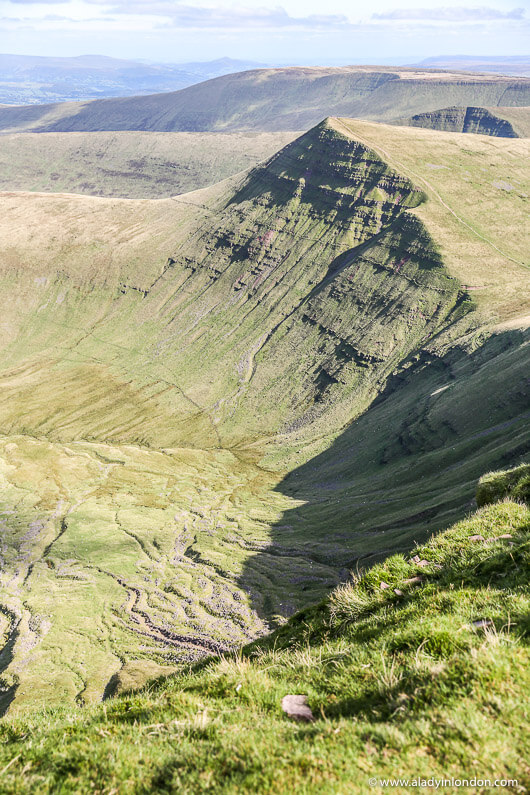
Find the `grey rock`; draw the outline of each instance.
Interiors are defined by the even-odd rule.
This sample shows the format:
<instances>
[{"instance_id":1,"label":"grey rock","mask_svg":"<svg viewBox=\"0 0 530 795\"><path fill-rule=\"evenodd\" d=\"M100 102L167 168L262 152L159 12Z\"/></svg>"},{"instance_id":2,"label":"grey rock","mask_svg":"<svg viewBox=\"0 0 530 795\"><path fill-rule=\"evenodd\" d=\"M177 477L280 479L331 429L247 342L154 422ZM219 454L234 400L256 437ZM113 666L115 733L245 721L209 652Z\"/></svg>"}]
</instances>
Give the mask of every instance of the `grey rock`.
<instances>
[{"instance_id":1,"label":"grey rock","mask_svg":"<svg viewBox=\"0 0 530 795\"><path fill-rule=\"evenodd\" d=\"M303 695L286 695L282 700L281 706L283 711L292 719L301 722L311 722L315 720L313 714L307 703L307 696Z\"/></svg>"}]
</instances>

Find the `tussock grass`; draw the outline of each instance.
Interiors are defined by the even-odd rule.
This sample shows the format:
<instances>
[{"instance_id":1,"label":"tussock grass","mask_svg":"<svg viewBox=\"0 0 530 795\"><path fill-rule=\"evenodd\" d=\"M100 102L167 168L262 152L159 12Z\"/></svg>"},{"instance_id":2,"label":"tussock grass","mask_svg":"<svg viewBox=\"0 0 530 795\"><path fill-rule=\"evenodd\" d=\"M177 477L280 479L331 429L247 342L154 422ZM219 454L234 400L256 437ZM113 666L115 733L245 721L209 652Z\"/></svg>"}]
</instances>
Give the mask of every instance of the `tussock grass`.
<instances>
[{"instance_id":1,"label":"tussock grass","mask_svg":"<svg viewBox=\"0 0 530 795\"><path fill-rule=\"evenodd\" d=\"M487 473L480 479L476 495L477 503L480 507L495 502L507 494L512 498L526 503L530 502L530 465L523 464L519 466L505 471Z\"/></svg>"}]
</instances>

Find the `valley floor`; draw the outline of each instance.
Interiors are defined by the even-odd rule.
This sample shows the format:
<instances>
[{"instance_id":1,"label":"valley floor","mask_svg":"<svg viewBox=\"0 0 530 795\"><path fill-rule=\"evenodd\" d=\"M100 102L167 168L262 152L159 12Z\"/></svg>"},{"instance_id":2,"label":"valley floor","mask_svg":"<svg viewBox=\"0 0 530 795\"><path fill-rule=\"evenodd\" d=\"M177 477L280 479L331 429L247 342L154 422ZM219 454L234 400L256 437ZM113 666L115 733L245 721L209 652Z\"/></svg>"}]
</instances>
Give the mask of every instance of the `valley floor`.
<instances>
[{"instance_id":1,"label":"valley floor","mask_svg":"<svg viewBox=\"0 0 530 795\"><path fill-rule=\"evenodd\" d=\"M67 446L21 436L0 441L0 528L2 532L2 621L6 644L0 656L3 678L3 708L31 706L35 703L90 702L175 669L178 664L245 643L266 631L239 582L246 563L269 544L268 527L296 502L272 490L279 478L241 461L229 452L185 449L156 452L136 447L73 442ZM306 574L302 561L290 560L291 576L282 591L286 594L293 576L310 586L305 598L310 598L314 587L336 583L336 573L328 567ZM274 577L268 582L269 602L281 611L282 590Z\"/></svg>"}]
</instances>

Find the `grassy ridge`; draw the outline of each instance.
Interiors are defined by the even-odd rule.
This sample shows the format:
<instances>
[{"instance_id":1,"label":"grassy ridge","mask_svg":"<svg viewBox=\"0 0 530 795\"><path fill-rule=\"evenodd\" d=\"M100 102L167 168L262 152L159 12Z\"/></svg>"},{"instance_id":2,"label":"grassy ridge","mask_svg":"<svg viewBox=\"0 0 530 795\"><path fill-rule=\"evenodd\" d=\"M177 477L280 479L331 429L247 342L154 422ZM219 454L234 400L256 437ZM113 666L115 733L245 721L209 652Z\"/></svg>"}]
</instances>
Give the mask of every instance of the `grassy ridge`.
<instances>
[{"instance_id":1,"label":"grassy ridge","mask_svg":"<svg viewBox=\"0 0 530 795\"><path fill-rule=\"evenodd\" d=\"M343 119L336 122L340 129L371 147L391 165L412 180L425 191L428 200L415 210L439 248L445 267L465 286L479 307L503 321L522 321L516 327L529 326L530 304L528 300L529 263L524 224L520 222L526 212L530 185L530 174L527 164L530 147L530 139L508 139L397 127Z\"/></svg>"},{"instance_id":2,"label":"grassy ridge","mask_svg":"<svg viewBox=\"0 0 530 795\"><path fill-rule=\"evenodd\" d=\"M452 324L458 309L465 310L456 280L449 277L428 237L407 211L422 202L423 193L371 151L324 122L253 171L234 194L227 185L222 203L186 209L192 219L163 231L159 242L147 226L137 231L126 204L117 205L140 244L130 257L131 246L116 247L113 217L100 256L90 256L91 235L74 238L75 256L65 258L63 245L45 264L38 258L39 228L35 233L36 273L32 280L23 255L20 282L9 287L18 291L27 278L31 301L16 315L18 326L13 343L5 348L4 361L11 366L6 387L18 390L18 401L4 400L4 432L16 432L24 415L25 433L53 435L57 439L87 438L156 446L234 446L301 425L321 434L327 407L334 405L334 428L366 405L365 391L389 372L414 347ZM158 406L157 415L123 416L119 404L99 396L106 383L113 394L120 381L141 407L146 401L145 389ZM71 372L77 365L77 380L83 370L95 393L87 413L85 391L79 394L83 407L71 395ZM48 384L70 394L63 411L51 410ZM146 206L179 220L178 207L189 208L183 196L178 202ZM148 247L160 250L171 234L176 239L169 258L157 264ZM361 339L369 315L378 319L370 338ZM393 330L380 321L386 306ZM55 361L53 385L49 379L50 359ZM87 280L86 252L94 275ZM45 359L45 369L30 364ZM423 300L423 313L414 311ZM125 229L117 239L126 241ZM190 223L199 220L191 234Z\"/></svg>"},{"instance_id":3,"label":"grassy ridge","mask_svg":"<svg viewBox=\"0 0 530 795\"><path fill-rule=\"evenodd\" d=\"M367 792L370 777L514 779L508 790L523 793L530 780L527 764L529 749L524 714L528 685L528 581L530 514L526 506L507 500L487 506L404 556L395 555L339 588L325 602L299 613L275 634L244 649L242 653L213 660L155 684L147 690L81 710L61 709L2 721L3 791L132 793L261 792L321 793ZM292 724L280 710L281 698L288 693L305 693L316 720L311 725Z\"/></svg>"}]
</instances>

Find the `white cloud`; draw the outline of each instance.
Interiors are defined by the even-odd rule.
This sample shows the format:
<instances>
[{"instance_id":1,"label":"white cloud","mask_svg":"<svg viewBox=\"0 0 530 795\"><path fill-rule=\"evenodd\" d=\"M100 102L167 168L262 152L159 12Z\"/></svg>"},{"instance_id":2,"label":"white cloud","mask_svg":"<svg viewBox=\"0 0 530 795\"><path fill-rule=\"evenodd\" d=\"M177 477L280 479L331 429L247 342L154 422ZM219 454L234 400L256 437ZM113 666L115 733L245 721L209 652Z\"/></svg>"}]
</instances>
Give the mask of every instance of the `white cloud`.
<instances>
[{"instance_id":1,"label":"white cloud","mask_svg":"<svg viewBox=\"0 0 530 795\"><path fill-rule=\"evenodd\" d=\"M109 13L132 17L134 16L159 17L169 21L174 27L235 29L248 28L269 28L342 29L350 24L347 17L342 14L313 14L297 17L291 15L282 6L270 7L251 7L241 6L229 7L224 5L208 6L199 6L184 4L173 0L84 0L86 2L104 7Z\"/></svg>"},{"instance_id":2,"label":"white cloud","mask_svg":"<svg viewBox=\"0 0 530 795\"><path fill-rule=\"evenodd\" d=\"M246 29L251 30L297 29L311 31L338 30L342 31L351 24L345 14L309 14L298 16L291 15L282 6L268 7L229 6L225 4L204 6L187 4L178 0L86 0L70 2L70 0L50 0L55 4L70 4L68 11L76 11L69 17L72 22L94 22L94 7L98 7L100 14L99 19L109 22L109 14L115 16L117 25L122 24L124 29L144 24L150 29L158 29L161 25L173 28L236 30ZM52 20L53 15L40 10L49 4L33 0L10 0L10 4L24 5L30 15L24 21L32 21L36 23ZM62 20L67 21L66 15Z\"/></svg>"},{"instance_id":3,"label":"white cloud","mask_svg":"<svg viewBox=\"0 0 530 795\"><path fill-rule=\"evenodd\" d=\"M397 55L414 61L434 52L513 53L524 51L530 20L522 7L511 7L512 0L481 0L491 5L441 5L445 3L466 3L474 0L374 0L369 5L357 0L282 0L243 0L47 0L0 0L0 12L6 51L54 54L78 54L82 52L103 52L129 58L142 57L170 60L204 59L226 55L270 62L280 58L285 61L315 62L346 58L351 62L372 62ZM513 0L513 5L524 4L526 0ZM422 8L407 8L417 2Z\"/></svg>"},{"instance_id":4,"label":"white cloud","mask_svg":"<svg viewBox=\"0 0 530 795\"><path fill-rule=\"evenodd\" d=\"M290 16L283 8L264 8L258 9L217 7L211 8L188 6L181 6L171 14L172 23L177 27L210 28L231 28L235 29L246 28L273 28L334 29L342 29L349 24L347 17L340 15L311 15L299 18Z\"/></svg>"},{"instance_id":5,"label":"white cloud","mask_svg":"<svg viewBox=\"0 0 530 795\"><path fill-rule=\"evenodd\" d=\"M484 6L479 7L449 6L444 7L399 9L372 14L373 19L386 21L397 20L411 20L448 21L463 22L467 21L476 22L496 20L519 20L524 18L525 14L524 8L515 8L507 12L503 12L493 8Z\"/></svg>"},{"instance_id":6,"label":"white cloud","mask_svg":"<svg viewBox=\"0 0 530 795\"><path fill-rule=\"evenodd\" d=\"M10 4L21 5L39 5L66 4L70 2L70 0L9 0Z\"/></svg>"}]
</instances>

